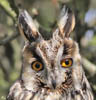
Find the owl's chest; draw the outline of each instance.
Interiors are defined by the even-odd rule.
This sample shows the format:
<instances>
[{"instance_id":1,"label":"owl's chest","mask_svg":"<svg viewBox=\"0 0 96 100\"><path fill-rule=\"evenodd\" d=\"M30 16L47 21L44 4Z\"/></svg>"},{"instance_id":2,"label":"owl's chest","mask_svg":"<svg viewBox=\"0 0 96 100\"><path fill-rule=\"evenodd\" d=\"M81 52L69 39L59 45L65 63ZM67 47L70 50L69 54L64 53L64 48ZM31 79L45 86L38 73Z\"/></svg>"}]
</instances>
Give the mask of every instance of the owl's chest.
<instances>
[{"instance_id":1,"label":"owl's chest","mask_svg":"<svg viewBox=\"0 0 96 100\"><path fill-rule=\"evenodd\" d=\"M38 91L40 92L36 93L32 99L33 100L73 100L71 97L71 91L68 92L68 91L63 92L65 93L60 93L59 91L53 92L51 92L47 93L49 92L42 90L44 91Z\"/></svg>"},{"instance_id":2,"label":"owl's chest","mask_svg":"<svg viewBox=\"0 0 96 100\"><path fill-rule=\"evenodd\" d=\"M63 97L59 94L51 93L47 94L43 93L45 94L41 93L43 94L40 93L37 93L32 100L60 100L60 97L61 98ZM64 100L62 98L61 100Z\"/></svg>"}]
</instances>

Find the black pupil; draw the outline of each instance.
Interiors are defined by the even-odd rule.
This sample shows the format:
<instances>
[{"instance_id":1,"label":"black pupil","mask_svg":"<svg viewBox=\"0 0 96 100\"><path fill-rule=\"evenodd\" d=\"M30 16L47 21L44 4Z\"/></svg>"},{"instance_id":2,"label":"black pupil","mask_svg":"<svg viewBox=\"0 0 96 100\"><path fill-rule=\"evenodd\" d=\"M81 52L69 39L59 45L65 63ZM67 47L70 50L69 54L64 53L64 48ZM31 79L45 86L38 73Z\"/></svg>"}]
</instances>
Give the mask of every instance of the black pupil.
<instances>
[{"instance_id":1,"label":"black pupil","mask_svg":"<svg viewBox=\"0 0 96 100\"><path fill-rule=\"evenodd\" d=\"M69 65L69 61L67 59L65 62L66 65Z\"/></svg>"},{"instance_id":2,"label":"black pupil","mask_svg":"<svg viewBox=\"0 0 96 100\"><path fill-rule=\"evenodd\" d=\"M40 64L36 64L35 66L36 68L40 68Z\"/></svg>"}]
</instances>

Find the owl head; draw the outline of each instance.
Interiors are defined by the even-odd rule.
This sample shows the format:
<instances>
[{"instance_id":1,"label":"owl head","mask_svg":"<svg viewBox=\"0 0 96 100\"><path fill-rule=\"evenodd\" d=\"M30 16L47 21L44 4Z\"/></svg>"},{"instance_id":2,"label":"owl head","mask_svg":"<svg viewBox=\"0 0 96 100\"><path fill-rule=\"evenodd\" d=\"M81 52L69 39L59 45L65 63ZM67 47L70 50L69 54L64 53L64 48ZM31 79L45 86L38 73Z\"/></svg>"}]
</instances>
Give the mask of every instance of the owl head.
<instances>
[{"instance_id":1,"label":"owl head","mask_svg":"<svg viewBox=\"0 0 96 100\"><path fill-rule=\"evenodd\" d=\"M25 39L25 45L22 52L23 57L21 77L20 77L22 81L24 87L29 90L32 91L36 92L38 90L43 88L44 89L56 92L57 91L61 92L65 90L63 89L68 89L74 87L78 87L80 84L82 80L82 73L81 60L79 52L77 43L73 40L70 38L70 34L72 31L75 25L75 19L74 15L71 10L65 7L64 7L61 12L58 22L58 26L56 30L53 32L52 36L49 40L45 40L40 33L36 27L32 19L29 14L25 10L20 13L19 18L19 28L21 33Z\"/></svg>"}]
</instances>

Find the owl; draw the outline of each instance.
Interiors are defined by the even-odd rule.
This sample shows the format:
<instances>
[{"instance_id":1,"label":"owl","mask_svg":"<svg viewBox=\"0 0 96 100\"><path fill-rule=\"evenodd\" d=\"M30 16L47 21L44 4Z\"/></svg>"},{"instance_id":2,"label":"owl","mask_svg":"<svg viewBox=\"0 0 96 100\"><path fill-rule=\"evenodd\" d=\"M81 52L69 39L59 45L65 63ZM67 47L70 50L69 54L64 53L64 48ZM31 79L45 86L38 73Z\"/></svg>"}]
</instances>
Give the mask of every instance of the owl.
<instances>
[{"instance_id":1,"label":"owl","mask_svg":"<svg viewBox=\"0 0 96 100\"><path fill-rule=\"evenodd\" d=\"M7 97L7 100L94 100L90 85L85 75L84 71L82 67L82 59L80 55L78 45L75 41L71 39L70 34L74 28L75 24L75 19L74 15L70 9L64 6L62 10L58 21L57 28L53 33L51 38L48 40L44 39L36 27L33 21L33 20L27 12L26 10L21 11L19 15L18 21L18 25L20 30L20 32L25 39L25 44L23 49L22 52L23 59L22 60L22 66L21 73L19 78L11 87L9 91L9 93Z\"/></svg>"}]
</instances>

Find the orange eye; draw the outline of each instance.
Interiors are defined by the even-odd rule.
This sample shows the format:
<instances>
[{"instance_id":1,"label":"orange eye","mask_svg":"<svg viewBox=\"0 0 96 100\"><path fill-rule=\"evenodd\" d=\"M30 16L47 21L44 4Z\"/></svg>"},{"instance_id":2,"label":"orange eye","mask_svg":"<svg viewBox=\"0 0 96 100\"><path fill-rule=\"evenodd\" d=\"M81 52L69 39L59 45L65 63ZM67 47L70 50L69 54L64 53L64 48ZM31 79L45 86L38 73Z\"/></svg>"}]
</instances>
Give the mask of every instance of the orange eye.
<instances>
[{"instance_id":1,"label":"orange eye","mask_svg":"<svg viewBox=\"0 0 96 100\"><path fill-rule=\"evenodd\" d=\"M32 69L36 71L40 71L44 68L43 67L42 63L38 61L34 61L32 64Z\"/></svg>"},{"instance_id":2,"label":"orange eye","mask_svg":"<svg viewBox=\"0 0 96 100\"><path fill-rule=\"evenodd\" d=\"M63 59L61 62L61 66L65 68L67 68L72 66L73 62L72 58L66 58L68 59Z\"/></svg>"}]
</instances>

